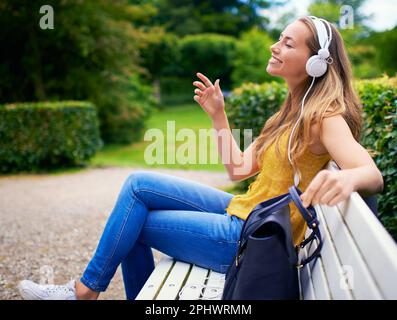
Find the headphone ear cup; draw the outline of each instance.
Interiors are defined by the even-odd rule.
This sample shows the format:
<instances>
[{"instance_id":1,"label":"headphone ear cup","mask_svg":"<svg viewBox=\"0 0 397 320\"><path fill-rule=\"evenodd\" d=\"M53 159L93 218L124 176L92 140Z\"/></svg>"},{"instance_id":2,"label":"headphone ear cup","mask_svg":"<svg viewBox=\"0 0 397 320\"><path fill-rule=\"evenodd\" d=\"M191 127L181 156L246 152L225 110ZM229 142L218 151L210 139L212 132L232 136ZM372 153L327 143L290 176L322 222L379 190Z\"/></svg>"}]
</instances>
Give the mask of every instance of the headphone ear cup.
<instances>
[{"instance_id":1,"label":"headphone ear cup","mask_svg":"<svg viewBox=\"0 0 397 320\"><path fill-rule=\"evenodd\" d=\"M327 63L318 55L312 55L308 60L306 64L306 70L309 75L313 77L319 77L323 75L324 75L327 70Z\"/></svg>"}]
</instances>

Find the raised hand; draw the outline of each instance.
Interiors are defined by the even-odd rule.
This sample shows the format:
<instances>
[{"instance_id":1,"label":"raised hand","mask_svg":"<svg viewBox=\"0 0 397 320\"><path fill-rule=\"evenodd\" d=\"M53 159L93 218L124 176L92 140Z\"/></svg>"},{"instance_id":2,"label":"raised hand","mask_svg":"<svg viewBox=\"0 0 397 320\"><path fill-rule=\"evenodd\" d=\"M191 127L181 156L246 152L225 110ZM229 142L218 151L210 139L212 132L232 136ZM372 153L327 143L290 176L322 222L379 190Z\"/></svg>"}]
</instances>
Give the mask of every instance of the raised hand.
<instances>
[{"instance_id":1,"label":"raised hand","mask_svg":"<svg viewBox=\"0 0 397 320\"><path fill-rule=\"evenodd\" d=\"M197 73L197 75L203 82L197 81L193 82L193 85L197 87L194 91L195 94L194 99L204 110L212 119L218 114L224 111L224 98L221 90L219 84L219 79L216 80L214 85L207 77L200 73Z\"/></svg>"}]
</instances>

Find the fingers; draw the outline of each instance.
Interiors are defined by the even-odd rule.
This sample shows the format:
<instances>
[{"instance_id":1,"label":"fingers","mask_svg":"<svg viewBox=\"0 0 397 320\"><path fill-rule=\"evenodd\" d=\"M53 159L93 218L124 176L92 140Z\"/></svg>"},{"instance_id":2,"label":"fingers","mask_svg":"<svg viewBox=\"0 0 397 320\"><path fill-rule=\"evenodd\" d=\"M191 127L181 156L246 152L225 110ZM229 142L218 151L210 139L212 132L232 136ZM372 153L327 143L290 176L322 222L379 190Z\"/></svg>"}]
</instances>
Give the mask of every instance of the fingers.
<instances>
[{"instance_id":1,"label":"fingers","mask_svg":"<svg viewBox=\"0 0 397 320\"><path fill-rule=\"evenodd\" d=\"M324 203L324 200L325 196L329 197L330 193L335 192L334 188L332 188L332 186L333 182L330 180L324 180L322 184L320 185L318 189L313 196L311 201L312 205L315 205L321 203L319 202Z\"/></svg>"},{"instance_id":2,"label":"fingers","mask_svg":"<svg viewBox=\"0 0 397 320\"><path fill-rule=\"evenodd\" d=\"M194 92L196 95L201 96L203 95L203 92L201 90L197 89L195 89Z\"/></svg>"},{"instance_id":3,"label":"fingers","mask_svg":"<svg viewBox=\"0 0 397 320\"><path fill-rule=\"evenodd\" d=\"M303 205L306 209L312 202L312 200L315 195L320 188L324 181L327 175L320 171L313 179L305 191L301 196L302 201L303 199Z\"/></svg>"},{"instance_id":4,"label":"fingers","mask_svg":"<svg viewBox=\"0 0 397 320\"><path fill-rule=\"evenodd\" d=\"M343 196L339 194L333 198L328 202L328 206L334 206L340 202L344 200Z\"/></svg>"},{"instance_id":5,"label":"fingers","mask_svg":"<svg viewBox=\"0 0 397 320\"><path fill-rule=\"evenodd\" d=\"M220 80L218 79L216 80L214 85L217 92L219 95L221 92L221 90L219 84Z\"/></svg>"},{"instance_id":6,"label":"fingers","mask_svg":"<svg viewBox=\"0 0 397 320\"><path fill-rule=\"evenodd\" d=\"M329 204L331 201L333 199L339 195L339 194L338 190L332 189L331 189L322 196L321 196L320 200L316 201L313 201L313 204L318 204L320 203L325 204Z\"/></svg>"},{"instance_id":7,"label":"fingers","mask_svg":"<svg viewBox=\"0 0 397 320\"><path fill-rule=\"evenodd\" d=\"M196 81L192 83L194 84L192 85L194 85L200 89L204 91L206 88L201 82L197 81Z\"/></svg>"},{"instance_id":8,"label":"fingers","mask_svg":"<svg viewBox=\"0 0 397 320\"><path fill-rule=\"evenodd\" d=\"M203 81L205 85L209 87L213 86L212 82L205 76L203 74L199 73L197 73L197 76Z\"/></svg>"}]
</instances>

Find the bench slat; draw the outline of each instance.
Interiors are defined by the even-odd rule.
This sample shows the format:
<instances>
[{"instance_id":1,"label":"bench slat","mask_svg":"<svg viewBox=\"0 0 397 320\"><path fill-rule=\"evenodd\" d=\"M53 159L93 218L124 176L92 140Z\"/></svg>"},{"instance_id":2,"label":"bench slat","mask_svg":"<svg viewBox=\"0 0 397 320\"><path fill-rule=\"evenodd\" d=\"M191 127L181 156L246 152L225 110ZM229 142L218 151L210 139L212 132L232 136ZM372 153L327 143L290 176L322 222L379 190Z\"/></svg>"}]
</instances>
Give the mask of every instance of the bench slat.
<instances>
[{"instance_id":1,"label":"bench slat","mask_svg":"<svg viewBox=\"0 0 397 320\"><path fill-rule=\"evenodd\" d=\"M338 205L349 230L355 240L357 246L362 254L369 269L385 298L390 299L397 299L397 247L393 239L386 231L383 226L361 198L359 194L354 192L349 200Z\"/></svg>"},{"instance_id":2,"label":"bench slat","mask_svg":"<svg viewBox=\"0 0 397 320\"><path fill-rule=\"evenodd\" d=\"M161 287L164 282L174 263L173 258L165 255L159 262L141 290L137 296L135 300L154 300Z\"/></svg>"},{"instance_id":3,"label":"bench slat","mask_svg":"<svg viewBox=\"0 0 397 320\"><path fill-rule=\"evenodd\" d=\"M179 261L176 261L160 291L155 300L177 300L179 292L182 287L184 281L188 275L191 265L187 263Z\"/></svg>"},{"instance_id":4,"label":"bench slat","mask_svg":"<svg viewBox=\"0 0 397 320\"><path fill-rule=\"evenodd\" d=\"M324 270L323 263L321 257L315 259L309 263L310 271L316 299L323 300L330 300L331 298L330 292L328 284ZM317 242L308 245L308 250L306 250L309 256L313 253L317 246Z\"/></svg>"},{"instance_id":5,"label":"bench slat","mask_svg":"<svg viewBox=\"0 0 397 320\"><path fill-rule=\"evenodd\" d=\"M202 292L203 291L201 286L205 284L205 282L209 270L203 268L196 265L193 265L193 267L185 284L182 290L183 290L181 294L179 299L182 300L195 300L199 299Z\"/></svg>"},{"instance_id":6,"label":"bench slat","mask_svg":"<svg viewBox=\"0 0 397 320\"><path fill-rule=\"evenodd\" d=\"M397 299L397 277L393 276L397 274L397 246L393 239L357 192L353 192L347 201L338 204L337 206L346 225L356 244L357 248L360 252L373 278L383 297L387 299ZM341 170L334 161L330 161L327 166L328 170L335 171Z\"/></svg>"},{"instance_id":7,"label":"bench slat","mask_svg":"<svg viewBox=\"0 0 397 320\"><path fill-rule=\"evenodd\" d=\"M315 208L320 224L320 228L323 239L323 246L321 252L321 258L323 265L326 278L329 285L330 294L332 299L339 300L349 300L353 299L351 292L340 285L341 281L341 277L343 270L329 231L328 227L323 217L321 206L317 205L316 204ZM308 230L307 237L310 233L310 230Z\"/></svg>"},{"instance_id":8,"label":"bench slat","mask_svg":"<svg viewBox=\"0 0 397 320\"><path fill-rule=\"evenodd\" d=\"M351 282L353 294L356 299L382 299L381 293L376 285L372 276L369 271L367 266L345 224L339 211L337 206L330 207L326 205L322 205L323 218L324 218L330 231L335 247L343 268L347 273L347 277Z\"/></svg>"},{"instance_id":9,"label":"bench slat","mask_svg":"<svg viewBox=\"0 0 397 320\"><path fill-rule=\"evenodd\" d=\"M309 264L306 264L305 266L300 269L299 268L301 283L302 291L302 295L304 300L315 300L316 298L312 281ZM306 248L302 248L300 251L300 256L303 258L307 257L306 252Z\"/></svg>"},{"instance_id":10,"label":"bench slat","mask_svg":"<svg viewBox=\"0 0 397 320\"><path fill-rule=\"evenodd\" d=\"M304 300L303 295L303 290L302 286L303 282L300 270L298 270L298 276L299 292L299 298L300 300Z\"/></svg>"},{"instance_id":11,"label":"bench slat","mask_svg":"<svg viewBox=\"0 0 397 320\"><path fill-rule=\"evenodd\" d=\"M210 270L210 272L203 295L202 299L205 300L220 300L222 296L223 288L225 281L225 274L219 273L212 270Z\"/></svg>"}]
</instances>

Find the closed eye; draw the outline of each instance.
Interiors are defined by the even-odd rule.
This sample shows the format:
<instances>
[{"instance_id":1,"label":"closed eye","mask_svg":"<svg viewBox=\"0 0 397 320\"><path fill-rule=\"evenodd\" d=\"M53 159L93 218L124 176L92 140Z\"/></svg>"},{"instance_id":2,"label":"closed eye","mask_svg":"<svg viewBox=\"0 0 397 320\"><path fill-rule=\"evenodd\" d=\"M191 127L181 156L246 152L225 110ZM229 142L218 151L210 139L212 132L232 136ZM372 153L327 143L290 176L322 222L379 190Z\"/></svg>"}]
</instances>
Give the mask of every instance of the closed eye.
<instances>
[{"instance_id":1,"label":"closed eye","mask_svg":"<svg viewBox=\"0 0 397 320\"><path fill-rule=\"evenodd\" d=\"M286 43L285 45L289 48L293 48L293 46L290 46L292 45ZM280 35L279 39L277 40L280 41L281 41L283 36L284 35Z\"/></svg>"}]
</instances>

